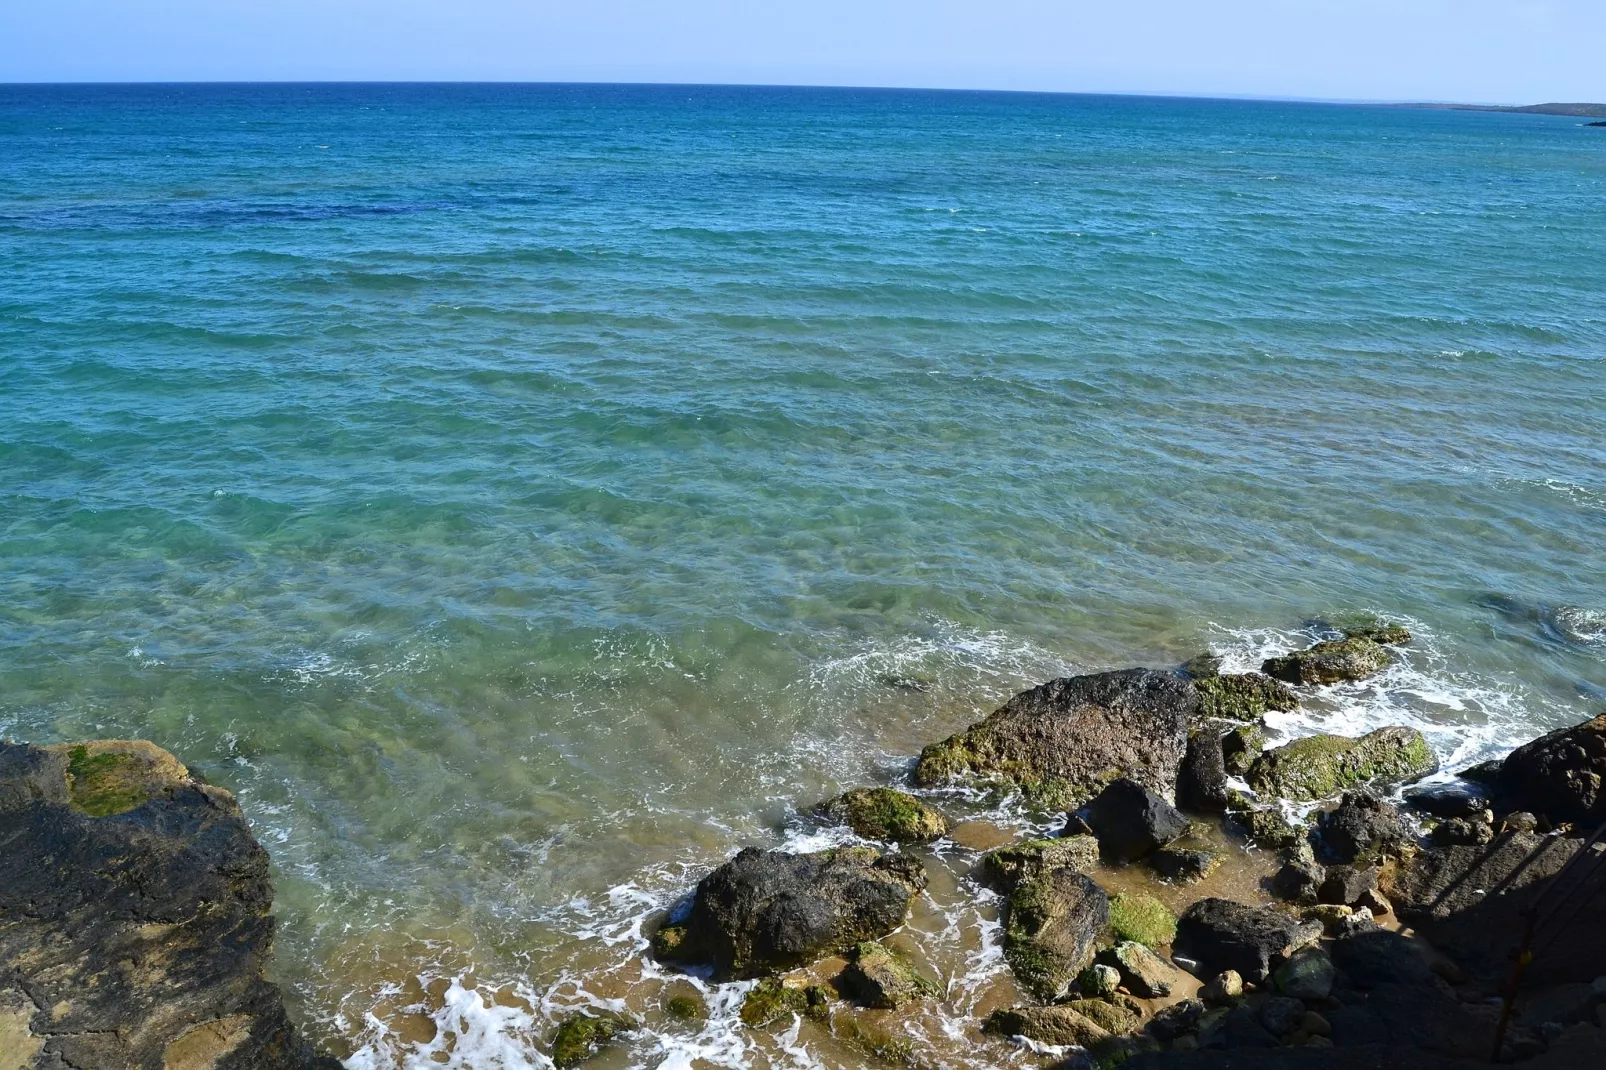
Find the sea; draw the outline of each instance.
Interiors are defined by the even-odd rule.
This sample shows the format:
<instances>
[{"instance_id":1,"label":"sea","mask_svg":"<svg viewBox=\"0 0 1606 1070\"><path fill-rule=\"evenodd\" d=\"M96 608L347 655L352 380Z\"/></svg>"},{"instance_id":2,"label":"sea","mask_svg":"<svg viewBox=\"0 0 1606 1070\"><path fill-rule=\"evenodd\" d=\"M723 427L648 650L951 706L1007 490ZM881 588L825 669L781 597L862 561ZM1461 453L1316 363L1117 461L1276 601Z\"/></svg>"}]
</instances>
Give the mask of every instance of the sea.
<instances>
[{"instance_id":1,"label":"sea","mask_svg":"<svg viewBox=\"0 0 1606 1070\"><path fill-rule=\"evenodd\" d=\"M1179 663L1208 649L1239 670L1311 641L1345 613L1401 620L1416 637L1381 678L1305 692L1303 710L1273 719L1274 738L1412 724L1451 771L1606 708L1606 134L1574 118L1311 103L979 92L674 86L325 84L0 87L0 735L19 741L150 738L235 795L272 858L279 929L272 973L308 1034L356 1070L544 1068L555 1022L577 1009L625 1011L640 1026L594 1065L657 1068L862 1066L881 1028L923 1067L1026 1066L1040 1054L979 1034L981 1015L1012 998L994 903L965 876L984 845L1055 822L996 795L937 794L970 833L922 851L933 880L900 940L945 991L918 1011L832 1031L810 1022L751 1030L735 1020L746 983L720 986L655 965L643 937L716 864L744 845L809 848L852 840L810 818L816 803L849 786L905 783L913 756L1022 689L1062 674ZM706 1000L707 1019L676 1021L661 1005L676 991Z\"/></svg>"}]
</instances>

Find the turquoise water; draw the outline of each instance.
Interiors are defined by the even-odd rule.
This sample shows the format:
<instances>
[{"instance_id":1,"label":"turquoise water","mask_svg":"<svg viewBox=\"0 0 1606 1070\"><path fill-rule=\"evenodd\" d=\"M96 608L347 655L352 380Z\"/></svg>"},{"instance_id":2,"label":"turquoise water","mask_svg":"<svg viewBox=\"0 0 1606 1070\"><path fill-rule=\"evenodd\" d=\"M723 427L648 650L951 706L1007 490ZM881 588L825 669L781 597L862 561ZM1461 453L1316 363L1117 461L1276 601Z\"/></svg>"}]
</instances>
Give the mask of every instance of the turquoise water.
<instances>
[{"instance_id":1,"label":"turquoise water","mask_svg":"<svg viewBox=\"0 0 1606 1070\"><path fill-rule=\"evenodd\" d=\"M1178 661L1209 645L1244 664L1300 641L1312 616L1362 608L1409 620L1422 641L1381 684L1318 695L1282 732L1418 723L1448 762L1494 752L1606 702L1606 134L1565 118L1273 103L959 93L661 87L0 87L0 731L18 739L147 736L236 792L276 860L282 927L277 969L314 1033L364 1066L390 1066L450 1041L457 1066L531 1066L552 1008L594 997L635 960L635 925L738 845L799 836L795 814L841 784L896 780L911 755L1020 687L1064 671ZM422 974L439 1035L430 1043L366 1020ZM497 984L518 986L528 1005L445 1027L441 1003ZM710 1032L696 1051L718 1065L786 1058ZM675 1066L686 1045L655 1032L628 1059Z\"/></svg>"}]
</instances>

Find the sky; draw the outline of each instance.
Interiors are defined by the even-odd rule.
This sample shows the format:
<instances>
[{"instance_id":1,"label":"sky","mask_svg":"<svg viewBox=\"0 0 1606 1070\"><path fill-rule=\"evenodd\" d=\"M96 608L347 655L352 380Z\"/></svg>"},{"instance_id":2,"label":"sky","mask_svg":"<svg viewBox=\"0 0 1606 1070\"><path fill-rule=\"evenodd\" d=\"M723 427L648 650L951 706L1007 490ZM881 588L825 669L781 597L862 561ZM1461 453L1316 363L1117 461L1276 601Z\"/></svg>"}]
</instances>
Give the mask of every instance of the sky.
<instances>
[{"instance_id":1,"label":"sky","mask_svg":"<svg viewBox=\"0 0 1606 1070\"><path fill-rule=\"evenodd\" d=\"M939 87L1379 100L1448 100L1482 102L1606 101L1606 0L1005 0L0 0L0 82L43 81L387 80L676 82Z\"/></svg>"}]
</instances>

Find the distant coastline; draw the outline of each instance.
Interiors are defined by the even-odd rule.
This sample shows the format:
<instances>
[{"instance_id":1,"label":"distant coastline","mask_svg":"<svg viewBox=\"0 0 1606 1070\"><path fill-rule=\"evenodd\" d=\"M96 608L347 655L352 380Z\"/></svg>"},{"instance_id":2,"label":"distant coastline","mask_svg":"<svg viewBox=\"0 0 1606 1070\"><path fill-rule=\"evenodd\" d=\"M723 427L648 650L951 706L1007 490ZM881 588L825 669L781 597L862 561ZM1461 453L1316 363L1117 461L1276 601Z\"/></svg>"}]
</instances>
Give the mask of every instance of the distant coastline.
<instances>
[{"instance_id":1,"label":"distant coastline","mask_svg":"<svg viewBox=\"0 0 1606 1070\"><path fill-rule=\"evenodd\" d=\"M1601 119L1606 119L1606 103L1546 103L1522 106L1510 106L1443 103L1403 103L1395 106L1424 109L1538 114Z\"/></svg>"}]
</instances>

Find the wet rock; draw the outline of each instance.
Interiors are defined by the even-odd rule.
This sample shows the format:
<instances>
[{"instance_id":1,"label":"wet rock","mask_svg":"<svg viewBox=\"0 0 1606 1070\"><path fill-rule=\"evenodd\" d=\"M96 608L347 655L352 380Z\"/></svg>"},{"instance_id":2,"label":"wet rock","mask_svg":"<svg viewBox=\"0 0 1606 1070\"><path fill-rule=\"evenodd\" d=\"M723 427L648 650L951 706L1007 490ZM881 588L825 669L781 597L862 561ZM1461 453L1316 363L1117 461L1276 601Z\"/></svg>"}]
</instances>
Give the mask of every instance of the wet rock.
<instances>
[{"instance_id":1,"label":"wet rock","mask_svg":"<svg viewBox=\"0 0 1606 1070\"><path fill-rule=\"evenodd\" d=\"M1267 739L1263 725L1256 723L1241 726L1223 735L1221 739L1225 771L1232 776L1243 776L1263 751Z\"/></svg>"},{"instance_id":2,"label":"wet rock","mask_svg":"<svg viewBox=\"0 0 1606 1070\"><path fill-rule=\"evenodd\" d=\"M1368 888L1361 893L1355 901L1353 905L1357 911L1364 910L1369 911L1374 918L1392 913L1392 905L1379 889L1373 888Z\"/></svg>"},{"instance_id":3,"label":"wet rock","mask_svg":"<svg viewBox=\"0 0 1606 1070\"><path fill-rule=\"evenodd\" d=\"M1097 864L1099 857L1099 844L1093 835L1074 835L1058 839L1031 840L1001 848L984 856L978 869L978 879L987 886L1004 894L1010 893L1022 880L1052 869L1084 870Z\"/></svg>"},{"instance_id":4,"label":"wet rock","mask_svg":"<svg viewBox=\"0 0 1606 1070\"><path fill-rule=\"evenodd\" d=\"M1214 729L1201 729L1190 733L1184 759L1178 775L1176 794L1178 806L1200 813L1220 813L1226 810L1228 802L1228 788L1220 733Z\"/></svg>"},{"instance_id":5,"label":"wet rock","mask_svg":"<svg viewBox=\"0 0 1606 1070\"><path fill-rule=\"evenodd\" d=\"M1219 675L1224 660L1219 656L1206 652L1191 658L1181 666L1179 671L1184 675L1197 681L1204 678L1214 677Z\"/></svg>"},{"instance_id":6,"label":"wet rock","mask_svg":"<svg viewBox=\"0 0 1606 1070\"><path fill-rule=\"evenodd\" d=\"M1339 934L1341 921L1354 913L1353 907L1330 904L1318 904L1304 908L1300 915L1306 920L1316 921L1323 925L1324 933L1330 937Z\"/></svg>"},{"instance_id":7,"label":"wet rock","mask_svg":"<svg viewBox=\"0 0 1606 1070\"><path fill-rule=\"evenodd\" d=\"M338 1062L314 1054L287 1017L278 988L264 978L274 935L268 861L230 793L197 780L174 756L144 741L99 741L48 747L0 743L0 1038L0 1065L100 1070L187 1065L234 1070L338 1070Z\"/></svg>"},{"instance_id":8,"label":"wet rock","mask_svg":"<svg viewBox=\"0 0 1606 1070\"><path fill-rule=\"evenodd\" d=\"M854 789L821 805L820 811L828 820L846 825L859 835L867 839L900 843L924 843L938 839L947 834L950 825L945 815L914 796L891 788L880 787L871 789Z\"/></svg>"},{"instance_id":9,"label":"wet rock","mask_svg":"<svg viewBox=\"0 0 1606 1070\"><path fill-rule=\"evenodd\" d=\"M1288 1035L1297 1027L1304 1014L1306 1009L1302 1000L1285 996L1277 996L1266 1000L1259 1008L1259 1022L1272 1035L1279 1038Z\"/></svg>"},{"instance_id":10,"label":"wet rock","mask_svg":"<svg viewBox=\"0 0 1606 1070\"><path fill-rule=\"evenodd\" d=\"M1324 1000L1331 994L1336 976L1336 970L1327 952L1319 947L1309 947L1296 952L1273 973L1273 985L1280 994L1298 1000Z\"/></svg>"},{"instance_id":11,"label":"wet rock","mask_svg":"<svg viewBox=\"0 0 1606 1070\"><path fill-rule=\"evenodd\" d=\"M1121 863L1136 861L1187 832L1188 819L1156 793L1138 782L1123 777L1108 784L1088 806L1087 821L1097 837L1104 858Z\"/></svg>"},{"instance_id":12,"label":"wet rock","mask_svg":"<svg viewBox=\"0 0 1606 1070\"><path fill-rule=\"evenodd\" d=\"M1358 988L1368 988L1387 982L1410 985L1426 983L1434 976L1427 959L1418 944L1399 933L1384 929L1375 929L1344 936L1332 942L1330 953L1333 963Z\"/></svg>"},{"instance_id":13,"label":"wet rock","mask_svg":"<svg viewBox=\"0 0 1606 1070\"><path fill-rule=\"evenodd\" d=\"M1138 1028L1146 1014L1143 1007L1129 996L1117 994L1105 999L1081 999L1071 1000L1061 1005L1069 1007L1114 1035L1128 1033Z\"/></svg>"},{"instance_id":14,"label":"wet rock","mask_svg":"<svg viewBox=\"0 0 1606 1070\"><path fill-rule=\"evenodd\" d=\"M1378 928L1370 909L1364 908L1352 908L1350 913L1341 917L1338 921L1333 932L1335 939L1363 932L1370 932Z\"/></svg>"},{"instance_id":15,"label":"wet rock","mask_svg":"<svg viewBox=\"0 0 1606 1070\"><path fill-rule=\"evenodd\" d=\"M767 977L760 980L746 995L739 1013L740 1020L747 1026L760 1028L801 1015L814 1018L823 1018L828 1014L829 992L823 985L796 986L787 984L777 977Z\"/></svg>"},{"instance_id":16,"label":"wet rock","mask_svg":"<svg viewBox=\"0 0 1606 1070\"><path fill-rule=\"evenodd\" d=\"M1140 998L1162 998L1169 996L1174 986L1186 982L1186 977L1178 969L1165 961L1143 944L1131 941L1123 941L1099 954L1100 961L1118 970L1122 980L1132 994Z\"/></svg>"},{"instance_id":17,"label":"wet rock","mask_svg":"<svg viewBox=\"0 0 1606 1070\"><path fill-rule=\"evenodd\" d=\"M1411 642L1411 634L1404 626L1394 622L1378 621L1374 620L1342 629L1346 638L1364 638L1383 645L1399 645Z\"/></svg>"},{"instance_id":18,"label":"wet rock","mask_svg":"<svg viewBox=\"0 0 1606 1070\"><path fill-rule=\"evenodd\" d=\"M620 1015L583 1013L569 1016L560 1023L554 1035L551 1057L553 1065L560 1070L578 1066L594 1056L605 1046L633 1028L633 1023Z\"/></svg>"},{"instance_id":19,"label":"wet rock","mask_svg":"<svg viewBox=\"0 0 1606 1070\"><path fill-rule=\"evenodd\" d=\"M709 1013L706 1001L696 988L685 982L681 982L670 990L663 1002L664 1013L669 1017L680 1021L691 1022L706 1020Z\"/></svg>"},{"instance_id":20,"label":"wet rock","mask_svg":"<svg viewBox=\"0 0 1606 1070\"><path fill-rule=\"evenodd\" d=\"M1236 1050L1279 1047L1279 1040L1260 1024L1258 1012L1246 1003L1241 1003L1231 1009L1221 1021L1220 1031L1212 1040L1210 1046L1219 1046L1229 1050Z\"/></svg>"},{"instance_id":21,"label":"wet rock","mask_svg":"<svg viewBox=\"0 0 1606 1070\"><path fill-rule=\"evenodd\" d=\"M1489 808L1489 795L1476 784L1464 779L1457 779L1451 781L1420 786L1405 792L1404 799L1409 805L1423 812L1442 819L1473 817Z\"/></svg>"},{"instance_id":22,"label":"wet rock","mask_svg":"<svg viewBox=\"0 0 1606 1070\"><path fill-rule=\"evenodd\" d=\"M1311 903L1317 900L1319 891L1326 878L1326 869L1317 862L1295 859L1284 863L1271 879L1271 892L1279 898L1296 903Z\"/></svg>"},{"instance_id":23,"label":"wet rock","mask_svg":"<svg viewBox=\"0 0 1606 1070\"><path fill-rule=\"evenodd\" d=\"M896 1009L925 998L934 998L941 995L941 988L934 982L920 975L905 957L877 942L867 941L859 944L851 954L849 966L837 977L836 985L845 996L867 1007L882 1009Z\"/></svg>"},{"instance_id":24,"label":"wet rock","mask_svg":"<svg viewBox=\"0 0 1606 1070\"><path fill-rule=\"evenodd\" d=\"M1243 794L1233 794L1229 817L1243 827L1253 845L1271 850L1297 853L1309 842L1309 829L1293 824L1278 807L1258 807Z\"/></svg>"},{"instance_id":25,"label":"wet rock","mask_svg":"<svg viewBox=\"0 0 1606 1070\"><path fill-rule=\"evenodd\" d=\"M1335 865L1327 869L1327 874L1318 891L1318 901L1328 904L1358 906L1363 896L1376 890L1380 871L1374 866L1359 867L1348 865Z\"/></svg>"},{"instance_id":26,"label":"wet rock","mask_svg":"<svg viewBox=\"0 0 1606 1070\"><path fill-rule=\"evenodd\" d=\"M1180 916L1175 946L1179 952L1199 962L1207 974L1234 969L1245 981L1257 983L1269 976L1272 969L1296 950L1320 936L1320 927L1309 923L1301 923L1281 913L1217 898L1207 898L1194 903Z\"/></svg>"},{"instance_id":27,"label":"wet rock","mask_svg":"<svg viewBox=\"0 0 1606 1070\"><path fill-rule=\"evenodd\" d=\"M1586 722L1547 734L1513 751L1501 766L1499 785L1517 806L1548 818L1552 823L1573 822L1594 826L1606 819L1606 712Z\"/></svg>"},{"instance_id":28,"label":"wet rock","mask_svg":"<svg viewBox=\"0 0 1606 1070\"><path fill-rule=\"evenodd\" d=\"M1189 883L1205 878L1220 865L1221 859L1218 853L1210 850L1171 846L1156 851L1147 857L1146 862L1155 873L1166 880L1181 883Z\"/></svg>"},{"instance_id":29,"label":"wet rock","mask_svg":"<svg viewBox=\"0 0 1606 1070\"><path fill-rule=\"evenodd\" d=\"M1140 893L1121 893L1111 898L1109 909L1109 931L1117 941L1132 941L1153 948L1169 945L1176 936L1177 920L1168 907L1153 897Z\"/></svg>"},{"instance_id":30,"label":"wet rock","mask_svg":"<svg viewBox=\"0 0 1606 1070\"><path fill-rule=\"evenodd\" d=\"M1195 683L1174 674L1141 669L1060 679L1019 694L981 723L923 750L915 770L915 781L923 786L958 784L1001 784L1018 788L1035 806L1074 809L1098 793L1111 779L1123 775L1159 793L1171 790L1186 748L1187 728L1198 712L1199 698Z\"/></svg>"},{"instance_id":31,"label":"wet rock","mask_svg":"<svg viewBox=\"0 0 1606 1070\"><path fill-rule=\"evenodd\" d=\"M1382 645L1364 636L1319 642L1308 648L1284 656L1267 659L1261 666L1261 672L1276 679L1299 685L1324 685L1367 678L1381 671L1390 664L1391 658Z\"/></svg>"},{"instance_id":32,"label":"wet rock","mask_svg":"<svg viewBox=\"0 0 1606 1070\"><path fill-rule=\"evenodd\" d=\"M1463 845L1480 846L1488 843L1493 840L1495 833L1491 814L1488 820L1477 818L1450 818L1435 826L1430 833L1430 839L1433 844L1441 846Z\"/></svg>"},{"instance_id":33,"label":"wet rock","mask_svg":"<svg viewBox=\"0 0 1606 1070\"><path fill-rule=\"evenodd\" d=\"M1148 1024L1148 1032L1161 1042L1169 1042L1196 1030L1206 1011L1204 1003L1196 999L1185 999L1161 1009Z\"/></svg>"},{"instance_id":34,"label":"wet rock","mask_svg":"<svg viewBox=\"0 0 1606 1070\"><path fill-rule=\"evenodd\" d=\"M996 1011L988 1017L983 1026L983 1032L996 1035L1025 1037L1043 1044L1089 1048L1109 1037L1109 1032L1067 1005L1038 1007L1022 1006Z\"/></svg>"},{"instance_id":35,"label":"wet rock","mask_svg":"<svg viewBox=\"0 0 1606 1070\"><path fill-rule=\"evenodd\" d=\"M870 848L854 847L804 854L748 848L704 878L698 887L686 922L660 930L652 943L660 959L712 966L716 980L748 978L796 968L829 954L842 952L862 941L878 938L902 924L913 896L926 887L926 875L919 861L906 855L883 855Z\"/></svg>"},{"instance_id":36,"label":"wet rock","mask_svg":"<svg viewBox=\"0 0 1606 1070\"><path fill-rule=\"evenodd\" d=\"M1201 990L1200 997L1208 1003L1217 1005L1232 1003L1242 997L1244 989L1243 979L1237 971L1229 969L1217 974L1206 983Z\"/></svg>"},{"instance_id":37,"label":"wet rock","mask_svg":"<svg viewBox=\"0 0 1606 1070\"><path fill-rule=\"evenodd\" d=\"M1398 853L1411 837L1395 808L1373 795L1363 792L1347 792L1338 807L1320 816L1318 820L1318 837L1325 855L1335 861L1346 864L1380 860Z\"/></svg>"},{"instance_id":38,"label":"wet rock","mask_svg":"<svg viewBox=\"0 0 1606 1070\"><path fill-rule=\"evenodd\" d=\"M1269 711L1288 712L1298 709L1298 696L1281 681L1259 673L1214 675L1196 681L1200 697L1199 716L1258 723Z\"/></svg>"},{"instance_id":39,"label":"wet rock","mask_svg":"<svg viewBox=\"0 0 1606 1070\"><path fill-rule=\"evenodd\" d=\"M1064 997L1072 981L1091 960L1095 947L1109 920L1109 901L1104 891L1083 874L1067 869L1048 870L1020 883L1009 899L1004 938L1004 954L1018 981L1037 998L1047 1001Z\"/></svg>"},{"instance_id":40,"label":"wet rock","mask_svg":"<svg viewBox=\"0 0 1606 1070\"><path fill-rule=\"evenodd\" d=\"M1381 728L1357 739L1326 734L1305 737L1263 753L1250 768L1245 779L1259 793L1294 800L1314 801L1337 794L1340 790L1373 783L1388 784L1412 779L1437 769L1437 761L1420 732L1410 727Z\"/></svg>"},{"instance_id":41,"label":"wet rock","mask_svg":"<svg viewBox=\"0 0 1606 1070\"><path fill-rule=\"evenodd\" d=\"M1096 963L1084 969L1078 977L1077 985L1084 996L1092 998L1102 998L1114 995L1121 982L1121 976L1117 967Z\"/></svg>"},{"instance_id":42,"label":"wet rock","mask_svg":"<svg viewBox=\"0 0 1606 1070\"><path fill-rule=\"evenodd\" d=\"M1300 1019L1299 1030L1309 1036L1324 1037L1330 1036L1331 1031L1331 1024L1322 1015L1314 1011L1307 1011Z\"/></svg>"}]
</instances>

